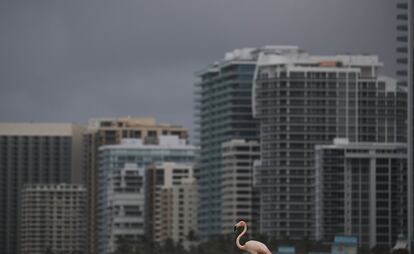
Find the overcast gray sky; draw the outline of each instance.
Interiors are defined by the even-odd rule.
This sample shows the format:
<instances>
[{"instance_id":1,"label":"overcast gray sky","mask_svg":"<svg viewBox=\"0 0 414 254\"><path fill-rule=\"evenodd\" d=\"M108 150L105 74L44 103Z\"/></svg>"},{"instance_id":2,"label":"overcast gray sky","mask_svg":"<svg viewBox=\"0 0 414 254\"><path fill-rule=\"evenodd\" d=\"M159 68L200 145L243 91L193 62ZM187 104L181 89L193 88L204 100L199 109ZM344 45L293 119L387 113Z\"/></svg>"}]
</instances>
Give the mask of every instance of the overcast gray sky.
<instances>
[{"instance_id":1,"label":"overcast gray sky","mask_svg":"<svg viewBox=\"0 0 414 254\"><path fill-rule=\"evenodd\" d=\"M275 44L297 45L313 53L377 53L385 63L384 74L393 75L395 70L395 31L395 1L389 0L26 0L1 0L0 8L0 121L52 121L85 123L88 118L114 116L154 116L159 121L180 124L192 129L194 72L223 57L225 52L239 47L252 47Z\"/></svg>"}]
</instances>

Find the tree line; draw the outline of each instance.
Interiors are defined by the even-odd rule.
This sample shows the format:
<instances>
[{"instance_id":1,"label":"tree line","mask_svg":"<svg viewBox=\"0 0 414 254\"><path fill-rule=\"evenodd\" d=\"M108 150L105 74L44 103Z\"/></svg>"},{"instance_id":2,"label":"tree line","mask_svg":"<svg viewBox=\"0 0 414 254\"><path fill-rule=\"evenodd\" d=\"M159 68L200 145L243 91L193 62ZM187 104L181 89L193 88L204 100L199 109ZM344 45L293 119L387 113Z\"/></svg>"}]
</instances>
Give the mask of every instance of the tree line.
<instances>
[{"instance_id":1,"label":"tree line","mask_svg":"<svg viewBox=\"0 0 414 254\"><path fill-rule=\"evenodd\" d=\"M186 249L181 243L177 243L170 239L160 243L148 240L145 240L138 243L131 242L123 238L119 238L116 245L117 249L111 254L238 254L243 253L236 247L235 240L237 235L226 235L214 240L199 242L195 235L189 234L187 239L190 243L190 247ZM297 254L307 254L311 252L320 252L331 253L331 244L318 241L313 241L308 239L298 240L292 240L288 238L280 239L270 238L264 235L254 235L252 236L243 236L241 242L243 244L248 240L253 239L262 242L268 246L272 253L276 253L279 246L294 246ZM364 247L358 248L358 254L410 254L405 250L392 251L387 248L382 248L377 246L371 249ZM44 254L81 254L81 251L66 253L55 252L49 247Z\"/></svg>"},{"instance_id":2,"label":"tree line","mask_svg":"<svg viewBox=\"0 0 414 254\"><path fill-rule=\"evenodd\" d=\"M216 239L203 242L197 244L196 238L189 241L193 243L187 250L181 243L176 243L170 239L167 240L161 243L150 241L144 241L141 243L136 243L134 244L122 239L119 240L117 246L117 250L111 254L238 254L243 253L236 247L235 240L237 235L226 235ZM331 244L319 241L315 241L307 239L299 240L292 240L288 238L280 239L270 238L264 235L253 235L252 237L244 236L241 241L242 244L251 239L257 240L266 244L272 253L276 253L279 246L294 246L297 254L307 254L311 252L320 252L331 253ZM375 247L371 249L364 247L360 247L357 254L410 254L405 250L401 250L393 251L388 248Z\"/></svg>"},{"instance_id":3,"label":"tree line","mask_svg":"<svg viewBox=\"0 0 414 254\"><path fill-rule=\"evenodd\" d=\"M186 249L184 247L181 243L176 243L170 239L167 240L161 243L150 241L144 241L140 243L131 243L124 239L119 239L116 250L111 254L239 254L242 252L236 247L235 240L237 235L224 235L217 239L198 243L197 240L190 241L190 247ZM318 242L305 239L306 240L298 241L290 240L287 238L281 240L271 239L263 235L255 235L250 238L249 236L244 236L241 241L242 244L248 240L253 239L262 242L267 245L272 252L275 252L279 246L295 246L297 254L306 254L311 251L324 252L330 252L330 245L325 244Z\"/></svg>"}]
</instances>

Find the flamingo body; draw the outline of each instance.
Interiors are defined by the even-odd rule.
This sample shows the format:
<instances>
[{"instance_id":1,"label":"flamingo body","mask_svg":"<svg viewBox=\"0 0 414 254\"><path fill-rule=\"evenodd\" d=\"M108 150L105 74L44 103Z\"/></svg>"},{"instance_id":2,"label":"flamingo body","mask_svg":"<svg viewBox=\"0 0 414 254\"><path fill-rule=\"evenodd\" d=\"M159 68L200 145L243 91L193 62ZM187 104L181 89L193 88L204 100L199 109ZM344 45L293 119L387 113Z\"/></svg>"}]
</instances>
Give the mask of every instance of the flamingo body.
<instances>
[{"instance_id":1,"label":"flamingo body","mask_svg":"<svg viewBox=\"0 0 414 254\"><path fill-rule=\"evenodd\" d=\"M235 225L235 229L236 229L241 226L245 227L244 228L242 232L237 238L236 240L236 244L239 249L243 251L245 251L251 254L272 254L265 244L261 243L262 242L252 240L248 241L243 245L240 244L240 238L246 233L247 229L247 224L243 221L241 221Z\"/></svg>"},{"instance_id":2,"label":"flamingo body","mask_svg":"<svg viewBox=\"0 0 414 254\"><path fill-rule=\"evenodd\" d=\"M252 254L272 254L265 244L262 243L258 241L250 240L251 241L247 241L244 246L245 246L246 250L244 250Z\"/></svg>"}]
</instances>

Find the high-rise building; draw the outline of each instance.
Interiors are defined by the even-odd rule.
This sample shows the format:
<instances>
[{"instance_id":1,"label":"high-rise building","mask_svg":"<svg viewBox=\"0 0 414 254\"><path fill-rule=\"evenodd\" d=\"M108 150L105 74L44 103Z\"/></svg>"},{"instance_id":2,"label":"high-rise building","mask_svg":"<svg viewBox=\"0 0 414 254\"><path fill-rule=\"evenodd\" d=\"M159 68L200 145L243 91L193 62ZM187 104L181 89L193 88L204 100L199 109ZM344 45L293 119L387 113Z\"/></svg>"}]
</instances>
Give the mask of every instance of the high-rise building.
<instances>
[{"instance_id":1,"label":"high-rise building","mask_svg":"<svg viewBox=\"0 0 414 254\"><path fill-rule=\"evenodd\" d=\"M115 250L117 241L122 238L133 243L140 243L144 238L146 225L144 220L146 216L145 211L145 168L152 164L160 162L194 163L197 151L196 147L187 144L186 140L181 139L177 136L160 136L158 144L144 144L143 140L139 139L123 139L119 145L106 145L99 148L99 159L97 205L98 205L97 215L98 221L97 227L98 245L98 254L108 254Z\"/></svg>"},{"instance_id":2,"label":"high-rise building","mask_svg":"<svg viewBox=\"0 0 414 254\"><path fill-rule=\"evenodd\" d=\"M184 244L187 235L191 230L195 235L197 228L197 219L196 215L197 211L197 202L196 185L193 178L193 163L179 163L165 162L163 163L157 163L149 166L146 171L146 236L156 242L161 242L169 238ZM187 179L184 186L183 180Z\"/></svg>"},{"instance_id":3,"label":"high-rise building","mask_svg":"<svg viewBox=\"0 0 414 254\"><path fill-rule=\"evenodd\" d=\"M407 235L407 211L407 171L406 144L402 143L387 144L383 143L349 143L345 140L336 140L333 145L318 145L315 150L316 166L316 175L315 179L316 193L315 201L316 205L316 239L326 241L332 241L336 235L357 236L359 245L370 248L377 247L391 248L396 242L399 234Z\"/></svg>"},{"instance_id":4,"label":"high-rise building","mask_svg":"<svg viewBox=\"0 0 414 254\"><path fill-rule=\"evenodd\" d=\"M397 21L398 23L396 27L397 31L397 62L399 66L396 74L399 76L400 83L408 87L408 108L407 112L408 132L408 207L410 208L408 212L408 234L409 246L411 253L414 251L414 140L413 142L414 134L414 85L413 81L414 71L414 46L413 42L414 36L414 4L412 0L397 0L396 4L398 12L397 17Z\"/></svg>"},{"instance_id":5,"label":"high-rise building","mask_svg":"<svg viewBox=\"0 0 414 254\"><path fill-rule=\"evenodd\" d=\"M260 156L259 145L258 141L232 140L222 144L222 177L221 184L222 222L222 229L221 233L224 235L233 233L233 227L238 221L243 220L247 222L250 226L250 233L257 232L258 224L258 212L259 207L257 207L258 201L254 186L254 162L258 160Z\"/></svg>"},{"instance_id":6,"label":"high-rise building","mask_svg":"<svg viewBox=\"0 0 414 254\"><path fill-rule=\"evenodd\" d=\"M411 63L410 62L410 53L412 50L412 40L410 32L412 33L412 29L411 25L412 19L412 7L411 0L397 0L396 4L398 12L397 17L397 21L398 23L396 27L397 31L397 49L396 47L398 69L397 69L396 73L399 78L400 83L404 86L409 87L410 75L412 72L410 68Z\"/></svg>"},{"instance_id":7,"label":"high-rise building","mask_svg":"<svg viewBox=\"0 0 414 254\"><path fill-rule=\"evenodd\" d=\"M224 59L197 73L199 80L195 85L196 89L196 123L197 139L200 145L200 158L199 163L196 167L195 175L198 182L200 198L199 209L199 233L202 239L214 238L221 234L221 204L222 144L233 139L258 140L259 136L258 122L252 118L251 96L252 92L252 81L256 63L257 49L238 49L226 54Z\"/></svg>"},{"instance_id":8,"label":"high-rise building","mask_svg":"<svg viewBox=\"0 0 414 254\"><path fill-rule=\"evenodd\" d=\"M181 139L188 139L188 131L181 126L169 124L158 123L152 118L144 118L123 117L119 118L107 118L91 119L88 124L87 131L84 136L84 164L88 188L88 199L89 207L88 211L89 219L89 243L90 253L96 253L96 245L97 241L96 214L97 205L96 201L97 191L98 147L105 145L119 144L121 139L132 138L141 139L146 144L158 144L160 135L173 135L177 136Z\"/></svg>"},{"instance_id":9,"label":"high-rise building","mask_svg":"<svg viewBox=\"0 0 414 254\"><path fill-rule=\"evenodd\" d=\"M258 184L261 194L261 232L280 237L287 236L294 239L315 238L314 176L315 171L314 146L320 144L330 144L335 137L346 137L352 142L403 142L406 138L405 118L406 106L406 91L389 78L379 75L379 70L382 65L377 56L367 55L341 55L327 56L311 55L296 47L273 47L261 52L258 59L253 96L254 114L260 121L261 165L258 169Z\"/></svg>"},{"instance_id":10,"label":"high-rise building","mask_svg":"<svg viewBox=\"0 0 414 254\"><path fill-rule=\"evenodd\" d=\"M170 239L177 243L180 243L185 249L189 249L192 246L196 245L195 239L191 239L191 234L196 237L197 215L197 203L198 197L195 178L191 179L182 179L180 185L176 185L169 187L163 187L160 194L160 228L158 241L165 241Z\"/></svg>"},{"instance_id":11,"label":"high-rise building","mask_svg":"<svg viewBox=\"0 0 414 254\"><path fill-rule=\"evenodd\" d=\"M150 234L147 235L157 242L162 242L170 239L177 243L182 244L185 248L189 248L191 241L187 238L191 234L196 235L197 225L197 200L198 194L195 180L193 177L193 168L191 164L165 162L152 165L148 168L146 181L147 187L147 207L146 211L148 215L146 221Z\"/></svg>"},{"instance_id":12,"label":"high-rise building","mask_svg":"<svg viewBox=\"0 0 414 254\"><path fill-rule=\"evenodd\" d=\"M24 186L21 194L19 230L20 235L19 239L20 253L43 254L49 251L56 253L72 253L87 254L87 233L85 211L86 213L86 189L83 185L73 184L29 184Z\"/></svg>"},{"instance_id":13,"label":"high-rise building","mask_svg":"<svg viewBox=\"0 0 414 254\"><path fill-rule=\"evenodd\" d=\"M112 253L116 249L116 245L120 239L132 242L141 241L145 235L144 228L145 201L144 184L144 168L140 167L133 163L125 163L119 168L105 173L100 184L102 184L103 194L99 196L107 202L100 204L100 210L98 210L99 218L104 218L99 225L99 231L106 238L100 238L100 243L105 247L103 252L100 249L98 253Z\"/></svg>"},{"instance_id":14,"label":"high-rise building","mask_svg":"<svg viewBox=\"0 0 414 254\"><path fill-rule=\"evenodd\" d=\"M19 202L21 195L21 191L24 184L39 183L82 183L82 133L83 129L77 125L71 124L23 123L0 123L0 240L0 249L2 253L9 254L14 254L18 253L18 226Z\"/></svg>"}]
</instances>

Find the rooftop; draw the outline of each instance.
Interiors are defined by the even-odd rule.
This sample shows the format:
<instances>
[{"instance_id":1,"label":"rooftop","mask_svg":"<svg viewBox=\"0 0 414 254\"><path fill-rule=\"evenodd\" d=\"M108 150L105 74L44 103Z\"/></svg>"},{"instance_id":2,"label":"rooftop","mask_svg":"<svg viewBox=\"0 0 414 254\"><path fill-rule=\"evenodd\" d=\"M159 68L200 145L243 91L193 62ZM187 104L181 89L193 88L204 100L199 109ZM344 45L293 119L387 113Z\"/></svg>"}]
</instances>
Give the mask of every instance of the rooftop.
<instances>
[{"instance_id":1,"label":"rooftop","mask_svg":"<svg viewBox=\"0 0 414 254\"><path fill-rule=\"evenodd\" d=\"M93 118L88 121L88 128L112 127L162 127L177 128L184 129L183 126L166 123L157 123L155 119L150 117L137 117L125 116L127 117L107 118Z\"/></svg>"},{"instance_id":2,"label":"rooftop","mask_svg":"<svg viewBox=\"0 0 414 254\"><path fill-rule=\"evenodd\" d=\"M186 140L182 139L179 139L179 137L174 135L161 135L159 138L159 145L149 144L144 144L142 139L122 139L120 144L113 145L109 145L101 146L98 150L115 149L193 149L195 150L199 148L194 146L186 144Z\"/></svg>"},{"instance_id":3,"label":"rooftop","mask_svg":"<svg viewBox=\"0 0 414 254\"><path fill-rule=\"evenodd\" d=\"M351 143L345 138L335 138L333 142L333 144L321 145L316 145L315 148L318 149L370 149L368 150L377 149L404 149L408 146L404 143L375 143L365 142Z\"/></svg>"},{"instance_id":4,"label":"rooftop","mask_svg":"<svg viewBox=\"0 0 414 254\"><path fill-rule=\"evenodd\" d=\"M25 122L21 123L0 123L0 135L11 136L67 136L71 136L75 129L81 129L81 127L75 124L69 123L36 123Z\"/></svg>"},{"instance_id":5,"label":"rooftop","mask_svg":"<svg viewBox=\"0 0 414 254\"><path fill-rule=\"evenodd\" d=\"M374 55L362 54L348 54L326 55L312 55L303 50L301 50L298 48L268 48L266 51L266 49L259 51L257 64L261 66L272 65L280 65L287 64L309 66L328 67L326 68L339 66L348 68L353 67L371 66L380 67L384 65L379 60L378 56Z\"/></svg>"}]
</instances>

